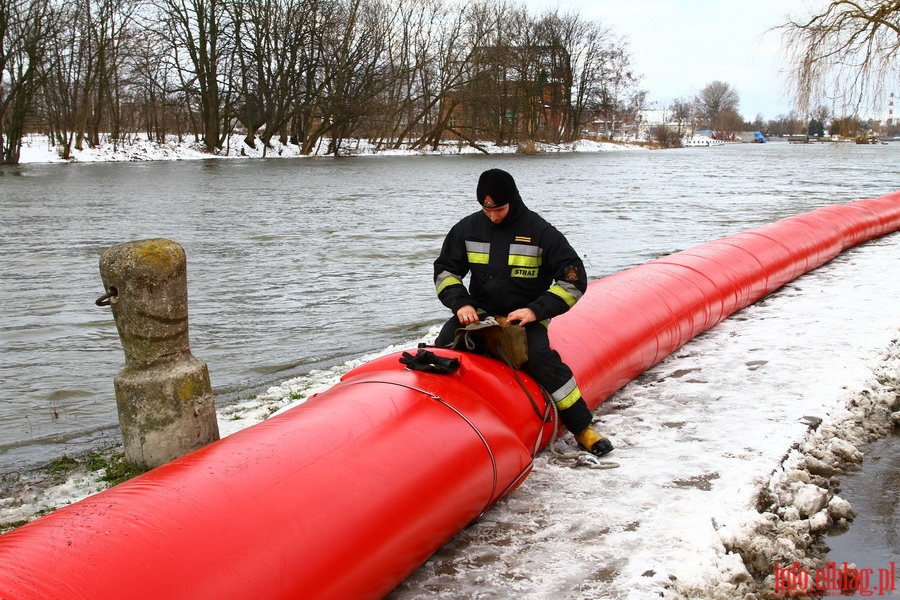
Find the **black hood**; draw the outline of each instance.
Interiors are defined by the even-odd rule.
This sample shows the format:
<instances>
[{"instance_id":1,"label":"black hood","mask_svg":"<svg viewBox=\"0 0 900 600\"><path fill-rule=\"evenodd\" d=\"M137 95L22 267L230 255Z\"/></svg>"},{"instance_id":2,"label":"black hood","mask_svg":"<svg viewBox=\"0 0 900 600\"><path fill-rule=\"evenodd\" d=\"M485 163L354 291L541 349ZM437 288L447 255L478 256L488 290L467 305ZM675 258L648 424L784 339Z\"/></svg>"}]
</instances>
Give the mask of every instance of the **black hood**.
<instances>
[{"instance_id":1,"label":"black hood","mask_svg":"<svg viewBox=\"0 0 900 600\"><path fill-rule=\"evenodd\" d=\"M497 227L503 227L515 220L519 215L527 211L511 174L500 169L490 169L481 173L476 190L476 197L481 207L492 208L499 207L509 204L509 213Z\"/></svg>"}]
</instances>

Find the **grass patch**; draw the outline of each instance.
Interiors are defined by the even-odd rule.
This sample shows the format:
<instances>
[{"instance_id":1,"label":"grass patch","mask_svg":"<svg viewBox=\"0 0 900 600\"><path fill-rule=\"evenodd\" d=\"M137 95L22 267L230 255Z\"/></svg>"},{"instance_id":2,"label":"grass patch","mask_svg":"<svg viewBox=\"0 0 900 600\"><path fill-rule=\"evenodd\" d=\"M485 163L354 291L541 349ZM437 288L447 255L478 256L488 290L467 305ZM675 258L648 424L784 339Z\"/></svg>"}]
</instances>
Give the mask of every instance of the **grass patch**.
<instances>
[{"instance_id":1,"label":"grass patch","mask_svg":"<svg viewBox=\"0 0 900 600\"><path fill-rule=\"evenodd\" d=\"M0 498L11 499L13 508L33 504L33 512L28 518L12 521L0 522L0 536L44 515L57 510L58 506L48 506L38 509L43 503L36 492L73 480L79 485L87 484L91 490L111 487L130 479L149 470L126 460L122 449L109 448L101 451L94 451L72 456L65 455L28 474L12 474L0 476Z\"/></svg>"},{"instance_id":2,"label":"grass patch","mask_svg":"<svg viewBox=\"0 0 900 600\"><path fill-rule=\"evenodd\" d=\"M65 474L70 472L76 468L81 464L77 459L64 455L45 466L43 470L49 474Z\"/></svg>"},{"instance_id":3,"label":"grass patch","mask_svg":"<svg viewBox=\"0 0 900 600\"><path fill-rule=\"evenodd\" d=\"M87 469L94 472L105 469L104 473L99 479L113 486L128 480L149 470L145 467L136 464L126 460L124 454L104 455L96 453L90 453L85 462Z\"/></svg>"},{"instance_id":4,"label":"grass patch","mask_svg":"<svg viewBox=\"0 0 900 600\"><path fill-rule=\"evenodd\" d=\"M30 521L27 520L22 520L13 522L0 524L0 535L1 535L18 528L24 525Z\"/></svg>"},{"instance_id":5,"label":"grass patch","mask_svg":"<svg viewBox=\"0 0 900 600\"><path fill-rule=\"evenodd\" d=\"M126 460L123 452L101 452L94 451L75 457L64 455L45 466L43 470L48 474L57 478L61 478L73 472L81 466L93 473L101 470L105 472L97 479L113 486L132 478L145 472L149 469Z\"/></svg>"}]
</instances>

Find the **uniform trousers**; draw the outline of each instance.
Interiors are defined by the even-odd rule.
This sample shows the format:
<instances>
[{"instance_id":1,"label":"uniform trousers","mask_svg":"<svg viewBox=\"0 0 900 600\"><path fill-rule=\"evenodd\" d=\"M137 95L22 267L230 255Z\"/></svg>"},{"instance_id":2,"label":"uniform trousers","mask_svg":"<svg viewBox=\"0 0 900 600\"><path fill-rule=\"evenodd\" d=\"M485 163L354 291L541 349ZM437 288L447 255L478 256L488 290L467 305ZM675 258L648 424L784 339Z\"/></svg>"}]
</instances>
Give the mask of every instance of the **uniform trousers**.
<instances>
[{"instance_id":1,"label":"uniform trousers","mask_svg":"<svg viewBox=\"0 0 900 600\"><path fill-rule=\"evenodd\" d=\"M549 321L528 323L525 327L528 349L528 361L520 368L526 372L545 390L549 393L558 407L560 420L569 431L575 433L580 432L592 423L592 415L577 387L572 371L562 360L557 351L550 347L547 325ZM436 347L448 347L453 343L457 329L464 327L454 314L444 325L435 341Z\"/></svg>"}]
</instances>

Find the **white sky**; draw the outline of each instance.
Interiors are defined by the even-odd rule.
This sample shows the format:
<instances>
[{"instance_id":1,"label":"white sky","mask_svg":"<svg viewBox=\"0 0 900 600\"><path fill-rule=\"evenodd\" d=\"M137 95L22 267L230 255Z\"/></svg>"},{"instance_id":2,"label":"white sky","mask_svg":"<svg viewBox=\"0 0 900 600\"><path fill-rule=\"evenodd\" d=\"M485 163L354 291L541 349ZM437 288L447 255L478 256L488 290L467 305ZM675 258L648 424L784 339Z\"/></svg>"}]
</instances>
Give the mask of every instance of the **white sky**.
<instances>
[{"instance_id":1,"label":"white sky","mask_svg":"<svg viewBox=\"0 0 900 600\"><path fill-rule=\"evenodd\" d=\"M766 121L791 112L791 104L782 70L784 66L780 33L766 31L785 22L787 14L798 16L807 14L808 0L757 0L753 2L724 0L522 0L527 7L536 14L545 9L560 8L563 12L574 11L589 20L597 20L628 39L635 72L643 76L641 87L649 92L647 101L659 103L659 109L674 99L694 97L707 83L718 80L728 83L738 91L740 98L739 112L751 121L760 113Z\"/></svg>"}]
</instances>

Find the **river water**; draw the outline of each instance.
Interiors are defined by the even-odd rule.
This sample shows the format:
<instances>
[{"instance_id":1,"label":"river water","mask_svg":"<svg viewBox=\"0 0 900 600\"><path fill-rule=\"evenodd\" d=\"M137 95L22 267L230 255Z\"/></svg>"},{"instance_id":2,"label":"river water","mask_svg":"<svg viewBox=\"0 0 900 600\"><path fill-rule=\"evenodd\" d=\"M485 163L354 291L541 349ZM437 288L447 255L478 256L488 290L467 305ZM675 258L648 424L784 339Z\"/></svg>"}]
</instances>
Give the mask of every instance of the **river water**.
<instances>
[{"instance_id":1,"label":"river water","mask_svg":"<svg viewBox=\"0 0 900 600\"><path fill-rule=\"evenodd\" d=\"M104 292L97 267L101 252L117 244L154 237L170 238L184 246L188 259L189 312L192 354L208 363L217 404L224 404L284 380L419 337L448 316L433 294L430 268L446 231L458 218L477 209L473 192L480 171L495 166L514 173L525 201L563 231L584 258L589 277L597 278L663 255L825 205L879 196L899 188L900 144L874 146L769 144L681 150L481 156L242 159L132 163L36 164L0 167L0 337L4 396L0 402L0 473L35 465L65 454L119 441L113 378L125 362L110 310L93 304Z\"/></svg>"}]
</instances>

